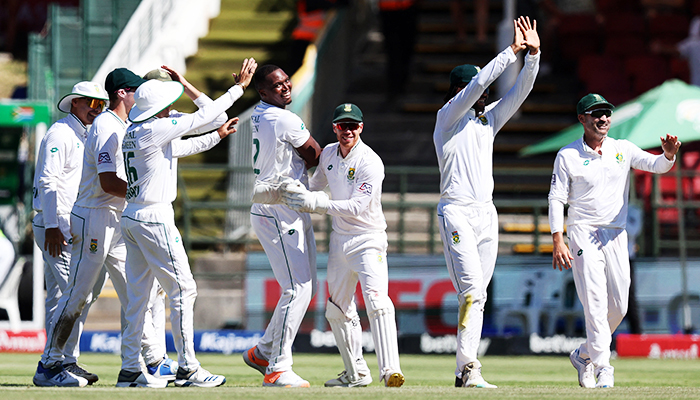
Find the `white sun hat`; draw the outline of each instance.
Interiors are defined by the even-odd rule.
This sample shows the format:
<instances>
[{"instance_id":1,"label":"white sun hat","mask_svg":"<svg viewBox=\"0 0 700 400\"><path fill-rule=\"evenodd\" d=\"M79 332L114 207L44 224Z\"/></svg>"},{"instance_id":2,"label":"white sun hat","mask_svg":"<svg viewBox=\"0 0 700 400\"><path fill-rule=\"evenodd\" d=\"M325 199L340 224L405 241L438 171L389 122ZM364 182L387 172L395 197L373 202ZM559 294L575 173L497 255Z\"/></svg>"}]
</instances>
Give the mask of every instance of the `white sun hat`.
<instances>
[{"instance_id":1,"label":"white sun hat","mask_svg":"<svg viewBox=\"0 0 700 400\"><path fill-rule=\"evenodd\" d=\"M108 96L101 84L88 81L83 81L74 85L72 92L64 96L57 105L59 110L65 113L70 113L72 99L84 97L98 99L106 101L108 100Z\"/></svg>"},{"instance_id":2,"label":"white sun hat","mask_svg":"<svg viewBox=\"0 0 700 400\"><path fill-rule=\"evenodd\" d=\"M176 101L184 93L184 86L179 82L173 81L165 82L153 79L140 85L134 94L134 99L135 103L129 112L129 120L135 123L140 123L156 115Z\"/></svg>"}]
</instances>

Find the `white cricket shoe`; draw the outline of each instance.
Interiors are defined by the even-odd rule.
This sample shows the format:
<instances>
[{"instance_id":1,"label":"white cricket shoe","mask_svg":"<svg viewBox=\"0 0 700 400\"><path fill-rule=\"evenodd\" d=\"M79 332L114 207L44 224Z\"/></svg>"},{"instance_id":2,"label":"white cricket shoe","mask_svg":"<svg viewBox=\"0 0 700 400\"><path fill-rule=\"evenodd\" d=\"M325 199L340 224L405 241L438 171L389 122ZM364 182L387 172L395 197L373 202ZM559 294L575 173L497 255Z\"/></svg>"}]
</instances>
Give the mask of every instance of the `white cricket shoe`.
<instances>
[{"instance_id":1,"label":"white cricket shoe","mask_svg":"<svg viewBox=\"0 0 700 400\"><path fill-rule=\"evenodd\" d=\"M37 369L33 381L34 385L39 386L51 387L55 386L62 387L84 387L88 385L88 380L82 377L77 376L64 369L60 362L54 364L51 368L47 368L39 361Z\"/></svg>"},{"instance_id":2,"label":"white cricket shoe","mask_svg":"<svg viewBox=\"0 0 700 400\"><path fill-rule=\"evenodd\" d=\"M359 372L359 379L352 381L346 370L339 374L337 378L332 379L325 382L324 386L329 387L363 387L367 386L373 382L372 378L369 372L365 374Z\"/></svg>"},{"instance_id":3,"label":"white cricket shoe","mask_svg":"<svg viewBox=\"0 0 700 400\"><path fill-rule=\"evenodd\" d=\"M201 387L217 387L222 385L226 382L226 378L221 375L215 375L200 366L196 371L187 371L181 367L178 369L175 384L177 386L186 387L190 386Z\"/></svg>"},{"instance_id":4,"label":"white cricket shoe","mask_svg":"<svg viewBox=\"0 0 700 400\"><path fill-rule=\"evenodd\" d=\"M263 386L268 387L302 387L309 388L310 386L309 382L303 379L291 370L286 371L276 371L265 375L263 382Z\"/></svg>"},{"instance_id":5,"label":"white cricket shoe","mask_svg":"<svg viewBox=\"0 0 700 400\"><path fill-rule=\"evenodd\" d=\"M597 378L598 380L595 386L597 388L614 388L614 370L611 368L602 368L598 373Z\"/></svg>"},{"instance_id":6,"label":"white cricket shoe","mask_svg":"<svg viewBox=\"0 0 700 400\"><path fill-rule=\"evenodd\" d=\"M579 349L577 348L570 353L570 360L573 366L577 369L578 373L578 378L580 386L586 388L594 388L596 385L594 375L594 367L590 360L586 360L581 357L580 358Z\"/></svg>"},{"instance_id":7,"label":"white cricket shoe","mask_svg":"<svg viewBox=\"0 0 700 400\"><path fill-rule=\"evenodd\" d=\"M148 365L147 370L149 374L157 378L166 379L170 382L175 381L178 368L178 362L166 357L159 362L155 365Z\"/></svg>"},{"instance_id":8,"label":"white cricket shoe","mask_svg":"<svg viewBox=\"0 0 700 400\"><path fill-rule=\"evenodd\" d=\"M168 384L168 380L155 377L152 375L141 371L133 372L122 369L118 376L116 387L137 387L160 388L165 388Z\"/></svg>"},{"instance_id":9,"label":"white cricket shoe","mask_svg":"<svg viewBox=\"0 0 700 400\"><path fill-rule=\"evenodd\" d=\"M497 386L489 383L485 381L481 374L481 367L477 363L473 362L467 364L463 370L462 375L463 387L472 388L497 388Z\"/></svg>"}]
</instances>

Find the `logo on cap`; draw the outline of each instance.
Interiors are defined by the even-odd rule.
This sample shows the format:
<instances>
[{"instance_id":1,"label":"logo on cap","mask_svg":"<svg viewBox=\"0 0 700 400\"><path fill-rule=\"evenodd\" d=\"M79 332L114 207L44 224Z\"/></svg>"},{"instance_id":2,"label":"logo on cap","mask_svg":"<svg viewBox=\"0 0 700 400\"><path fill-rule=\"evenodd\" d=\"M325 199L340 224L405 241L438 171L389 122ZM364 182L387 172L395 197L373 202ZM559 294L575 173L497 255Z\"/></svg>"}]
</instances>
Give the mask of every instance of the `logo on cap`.
<instances>
[{"instance_id":1,"label":"logo on cap","mask_svg":"<svg viewBox=\"0 0 700 400\"><path fill-rule=\"evenodd\" d=\"M344 106L344 111L347 112L351 112L352 110L352 105L350 103L346 103Z\"/></svg>"}]
</instances>

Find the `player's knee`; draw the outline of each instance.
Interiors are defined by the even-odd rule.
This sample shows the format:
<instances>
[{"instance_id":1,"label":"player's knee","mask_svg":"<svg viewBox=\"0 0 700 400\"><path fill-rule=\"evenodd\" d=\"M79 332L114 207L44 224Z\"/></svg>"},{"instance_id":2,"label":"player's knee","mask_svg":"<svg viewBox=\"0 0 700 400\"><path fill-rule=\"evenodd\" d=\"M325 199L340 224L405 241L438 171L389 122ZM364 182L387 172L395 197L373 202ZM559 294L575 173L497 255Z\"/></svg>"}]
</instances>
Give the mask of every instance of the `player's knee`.
<instances>
[{"instance_id":1,"label":"player's knee","mask_svg":"<svg viewBox=\"0 0 700 400\"><path fill-rule=\"evenodd\" d=\"M364 297L368 315L371 319L372 318L377 315L391 314L395 314L395 309L392 301L388 295L378 293L374 292L374 293L365 294Z\"/></svg>"},{"instance_id":2,"label":"player's knee","mask_svg":"<svg viewBox=\"0 0 700 400\"><path fill-rule=\"evenodd\" d=\"M326 311L325 316L328 321L350 321L358 317L356 310L354 309L343 310L330 299L328 299L326 306Z\"/></svg>"}]
</instances>

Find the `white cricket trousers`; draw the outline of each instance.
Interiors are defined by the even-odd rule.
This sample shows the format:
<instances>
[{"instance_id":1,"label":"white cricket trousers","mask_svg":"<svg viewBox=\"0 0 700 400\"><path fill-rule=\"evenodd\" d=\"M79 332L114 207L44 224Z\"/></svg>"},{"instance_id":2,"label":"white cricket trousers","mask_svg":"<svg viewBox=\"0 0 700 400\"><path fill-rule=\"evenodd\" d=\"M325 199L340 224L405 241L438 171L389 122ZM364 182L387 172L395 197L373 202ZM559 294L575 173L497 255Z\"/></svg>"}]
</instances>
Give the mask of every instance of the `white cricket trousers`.
<instances>
[{"instance_id":1,"label":"white cricket trousers","mask_svg":"<svg viewBox=\"0 0 700 400\"><path fill-rule=\"evenodd\" d=\"M33 220L32 227L36 244L41 249L44 262L44 278L47 293L45 303L45 328L47 335L53 330L51 322L63 292L68 287L71 258L71 248L73 241L70 230L70 214L64 214L58 215L59 228L68 244L61 247L61 253L56 257L51 256L48 251L44 249L45 231L43 213L38 212ZM66 339L62 350L52 362L61 361L65 363L76 363L80 354L79 343L87 313L76 320L74 328ZM99 286L95 294L86 299L85 307L87 311L104 284L104 279L95 283L94 288ZM44 354L47 359L42 358L42 362L46 361L43 365L49 365L48 352L50 342L47 338Z\"/></svg>"},{"instance_id":2,"label":"white cricket trousers","mask_svg":"<svg viewBox=\"0 0 700 400\"><path fill-rule=\"evenodd\" d=\"M194 344L194 304L197 294L196 284L191 272L187 256L182 242L182 238L174 222L174 212L171 204L156 204L146 205L129 203L123 214L120 222L127 250L126 267L127 294L129 301L126 310L127 325L122 338L122 369L133 372L140 372L139 353L149 300L156 278L165 291L170 301L170 318L173 338L178 354L178 365L188 371L196 370L200 364L195 355Z\"/></svg>"},{"instance_id":3,"label":"white cricket trousers","mask_svg":"<svg viewBox=\"0 0 700 400\"><path fill-rule=\"evenodd\" d=\"M283 205L256 204L251 207L251 224L268 258L274 275L281 288L281 295L263 336L257 346L262 355L270 361L266 373L291 370L293 365L292 352L292 345L311 299L315 293L317 284L316 269L316 247L310 215L293 211Z\"/></svg>"},{"instance_id":4,"label":"white cricket trousers","mask_svg":"<svg viewBox=\"0 0 700 400\"><path fill-rule=\"evenodd\" d=\"M347 316L354 315L356 311L356 305L354 300L358 279L361 286L363 296L367 304L369 296L377 294L388 297L388 268L386 256L387 246L387 236L385 232L360 234L356 235L343 235L332 231L330 243L327 273L327 280L330 299Z\"/></svg>"},{"instance_id":5,"label":"white cricket trousers","mask_svg":"<svg viewBox=\"0 0 700 400\"><path fill-rule=\"evenodd\" d=\"M458 296L460 308L458 323L456 365L455 375L460 377L466 364L473 362L478 363L477 354L482 332L484 307L487 299L487 288L493 276L498 250L498 217L494 203L474 204L467 206L439 202L437 209L440 232L443 244L447 268Z\"/></svg>"},{"instance_id":6,"label":"white cricket trousers","mask_svg":"<svg viewBox=\"0 0 700 400\"><path fill-rule=\"evenodd\" d=\"M584 309L587 340L579 348L580 356L585 359L590 358L597 372L604 368L611 368L610 362L612 334L621 322L627 312L629 289L631 280L630 273L627 232L623 229L598 227L585 225L570 225L568 229L569 244L573 258L573 274L578 296Z\"/></svg>"}]
</instances>

